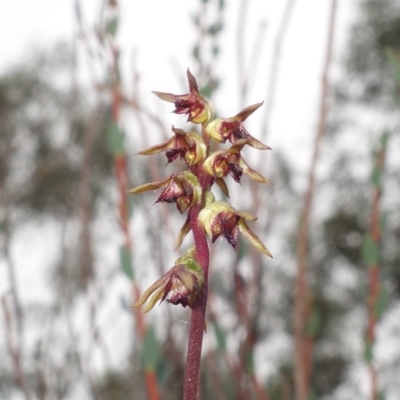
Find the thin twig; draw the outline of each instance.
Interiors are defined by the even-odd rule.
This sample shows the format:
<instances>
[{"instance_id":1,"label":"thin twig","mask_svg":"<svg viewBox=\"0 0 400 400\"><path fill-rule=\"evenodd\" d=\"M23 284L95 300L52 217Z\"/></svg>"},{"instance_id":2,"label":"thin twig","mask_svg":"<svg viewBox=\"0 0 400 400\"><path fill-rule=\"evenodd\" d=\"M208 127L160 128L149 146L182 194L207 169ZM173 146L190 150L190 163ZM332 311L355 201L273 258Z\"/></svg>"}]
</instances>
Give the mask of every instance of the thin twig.
<instances>
[{"instance_id":1,"label":"thin twig","mask_svg":"<svg viewBox=\"0 0 400 400\"><path fill-rule=\"evenodd\" d=\"M248 0L242 0L240 3L238 18L237 35L237 62L238 76L238 80L240 91L239 96L240 94L240 107L243 109L247 90L245 75L245 62L244 64L245 57L244 44L245 24L247 20L246 16L248 8Z\"/></svg>"},{"instance_id":2,"label":"thin twig","mask_svg":"<svg viewBox=\"0 0 400 400\"><path fill-rule=\"evenodd\" d=\"M272 62L267 89L267 98L264 116L261 127L261 138L263 142L266 139L268 135L271 116L275 102L275 97L276 89L279 73L281 57L281 49L290 21L291 14L296 0L288 0L285 9L279 28L277 36L275 41Z\"/></svg>"},{"instance_id":3,"label":"thin twig","mask_svg":"<svg viewBox=\"0 0 400 400\"><path fill-rule=\"evenodd\" d=\"M325 131L328 107L329 72L331 64L337 0L332 0L329 21L327 46L322 78L319 114L319 122L317 128L311 164L308 176L308 188L305 195L298 234L297 256L298 268L295 286L294 323L295 347L295 374L296 394L297 400L307 400L309 395L310 375L310 363L312 349L309 341L306 335L305 328L306 324L310 317L312 312L312 306L307 279L307 262L309 243L309 225L315 182L315 176L322 138Z\"/></svg>"},{"instance_id":4,"label":"thin twig","mask_svg":"<svg viewBox=\"0 0 400 400\"><path fill-rule=\"evenodd\" d=\"M14 344L12 338L12 317L7 305L6 297L5 294L2 298L2 305L6 330L5 331L7 348L12 362L12 366L16 383L21 390L24 394L27 400L31 400L32 398L31 394L28 387L25 376L23 372L23 368L21 364L20 353L18 349Z\"/></svg>"},{"instance_id":5,"label":"thin twig","mask_svg":"<svg viewBox=\"0 0 400 400\"><path fill-rule=\"evenodd\" d=\"M370 373L371 385L371 400L378 400L378 376L376 366L374 362L373 349L376 339L376 328L380 315L381 310L379 310L378 305L380 289L380 272L379 257L378 253L382 238L381 225L381 218L380 203L382 195L382 191L383 187L382 182L386 154L388 133L384 132L381 141L381 147L376 156L373 175L375 178L372 183L373 187L372 192L372 199L371 203L369 237L372 242L367 245L376 249L376 258L365 260L368 266L369 282L369 293L367 302L368 314L368 323L366 333L366 348L365 353Z\"/></svg>"}]
</instances>

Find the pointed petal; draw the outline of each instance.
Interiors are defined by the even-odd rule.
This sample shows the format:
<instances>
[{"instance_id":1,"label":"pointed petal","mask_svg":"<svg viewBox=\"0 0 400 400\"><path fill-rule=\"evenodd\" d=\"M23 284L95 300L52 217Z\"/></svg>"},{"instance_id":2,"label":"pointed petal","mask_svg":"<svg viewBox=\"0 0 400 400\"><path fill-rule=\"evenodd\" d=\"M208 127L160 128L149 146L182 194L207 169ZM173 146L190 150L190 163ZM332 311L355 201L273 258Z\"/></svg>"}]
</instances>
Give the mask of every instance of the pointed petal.
<instances>
[{"instance_id":1,"label":"pointed petal","mask_svg":"<svg viewBox=\"0 0 400 400\"><path fill-rule=\"evenodd\" d=\"M189 84L190 92L193 93L199 94L198 86L195 78L191 73L189 69L187 69L187 76Z\"/></svg>"},{"instance_id":2,"label":"pointed petal","mask_svg":"<svg viewBox=\"0 0 400 400\"><path fill-rule=\"evenodd\" d=\"M169 102L174 103L182 97L183 96L176 95L169 93L165 93L161 92L153 91L154 94L163 100Z\"/></svg>"},{"instance_id":3,"label":"pointed petal","mask_svg":"<svg viewBox=\"0 0 400 400\"><path fill-rule=\"evenodd\" d=\"M271 148L269 146L265 145L252 136L248 136L246 139L248 145L254 148L262 150L271 150Z\"/></svg>"},{"instance_id":4,"label":"pointed petal","mask_svg":"<svg viewBox=\"0 0 400 400\"><path fill-rule=\"evenodd\" d=\"M247 139L247 138L243 139L240 139L235 142L227 152L234 153L239 153L246 144L248 144Z\"/></svg>"},{"instance_id":5,"label":"pointed petal","mask_svg":"<svg viewBox=\"0 0 400 400\"><path fill-rule=\"evenodd\" d=\"M220 188L225 196L229 198L229 191L225 181L223 178L216 178L215 181L216 183Z\"/></svg>"},{"instance_id":6,"label":"pointed petal","mask_svg":"<svg viewBox=\"0 0 400 400\"><path fill-rule=\"evenodd\" d=\"M245 162L242 157L239 161L239 166L243 168L243 173L245 174L254 180L261 183L268 184L272 184L271 182L256 171L248 166L246 162Z\"/></svg>"},{"instance_id":7,"label":"pointed petal","mask_svg":"<svg viewBox=\"0 0 400 400\"><path fill-rule=\"evenodd\" d=\"M254 112L264 103L262 102L260 102L247 107L240 112L238 114L231 118L229 118L229 120L238 121L244 122L242 121L244 121Z\"/></svg>"},{"instance_id":8,"label":"pointed petal","mask_svg":"<svg viewBox=\"0 0 400 400\"><path fill-rule=\"evenodd\" d=\"M163 287L159 289L153 295L147 303L145 308L144 308L142 312L145 313L146 313L152 309L159 300L163 298L165 290L165 287Z\"/></svg>"},{"instance_id":9,"label":"pointed petal","mask_svg":"<svg viewBox=\"0 0 400 400\"><path fill-rule=\"evenodd\" d=\"M257 217L245 211L236 210L235 214L243 218L244 219L251 221L256 221L257 219Z\"/></svg>"},{"instance_id":10,"label":"pointed petal","mask_svg":"<svg viewBox=\"0 0 400 400\"><path fill-rule=\"evenodd\" d=\"M238 226L239 230L252 245L258 250L262 253L272 258L272 256L268 249L265 246L256 234L252 231L250 229L244 221L242 218L240 221L239 219Z\"/></svg>"},{"instance_id":11,"label":"pointed petal","mask_svg":"<svg viewBox=\"0 0 400 400\"><path fill-rule=\"evenodd\" d=\"M141 151L136 154L140 155L151 155L162 152L166 151L169 149L173 148L175 139L173 136L172 138L165 142L161 144L153 146L145 150Z\"/></svg>"},{"instance_id":12,"label":"pointed petal","mask_svg":"<svg viewBox=\"0 0 400 400\"><path fill-rule=\"evenodd\" d=\"M191 229L190 220L190 214L188 214L188 216L178 235L175 248L173 249L176 250L181 246L181 245L183 241Z\"/></svg>"},{"instance_id":13,"label":"pointed petal","mask_svg":"<svg viewBox=\"0 0 400 400\"><path fill-rule=\"evenodd\" d=\"M128 191L128 193L141 193L147 191L155 190L160 188L166 185L171 179L171 177L169 177L165 179L160 181L154 182L149 183L138 186Z\"/></svg>"},{"instance_id":14,"label":"pointed petal","mask_svg":"<svg viewBox=\"0 0 400 400\"><path fill-rule=\"evenodd\" d=\"M136 308L144 304L152 294L158 290L163 289L167 282L167 280L163 277L154 283L143 293L139 299L132 307Z\"/></svg>"}]
</instances>

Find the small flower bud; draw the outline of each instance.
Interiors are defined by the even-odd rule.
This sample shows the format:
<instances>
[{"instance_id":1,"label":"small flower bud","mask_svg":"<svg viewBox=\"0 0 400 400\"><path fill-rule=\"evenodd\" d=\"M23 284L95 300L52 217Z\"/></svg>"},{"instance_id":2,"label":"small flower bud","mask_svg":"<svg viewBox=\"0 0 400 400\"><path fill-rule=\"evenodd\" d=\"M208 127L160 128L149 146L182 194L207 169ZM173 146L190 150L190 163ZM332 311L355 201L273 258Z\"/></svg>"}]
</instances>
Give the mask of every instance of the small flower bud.
<instances>
[{"instance_id":1,"label":"small flower bud","mask_svg":"<svg viewBox=\"0 0 400 400\"><path fill-rule=\"evenodd\" d=\"M181 257L176 260L175 264L163 277L158 280L145 291L140 298L133 306L138 307L142 305L150 298L143 312L146 313L152 309L159 299L161 303L164 300L175 305L180 304L184 307L188 306L192 309L198 295L200 294L204 281L204 274L201 268L194 258L195 249L191 248Z\"/></svg>"},{"instance_id":2,"label":"small flower bud","mask_svg":"<svg viewBox=\"0 0 400 400\"><path fill-rule=\"evenodd\" d=\"M163 100L174 103L176 108L173 112L177 114L184 114L188 115L188 121L198 124L206 124L212 119L213 113L211 105L200 95L196 81L193 75L187 69L187 74L189 85L190 93L182 95L176 95L169 93L158 92L154 91L153 93Z\"/></svg>"},{"instance_id":3,"label":"small flower bud","mask_svg":"<svg viewBox=\"0 0 400 400\"><path fill-rule=\"evenodd\" d=\"M241 232L252 245L258 250L267 256L272 257L271 253L269 251L261 241L250 229L244 220L254 221L258 218L244 211L238 211L226 202L222 201L218 201L210 204L203 208L199 214L199 220L208 236L209 236L213 244L219 236L226 239L231 246L235 249L237 242L238 233Z\"/></svg>"}]
</instances>

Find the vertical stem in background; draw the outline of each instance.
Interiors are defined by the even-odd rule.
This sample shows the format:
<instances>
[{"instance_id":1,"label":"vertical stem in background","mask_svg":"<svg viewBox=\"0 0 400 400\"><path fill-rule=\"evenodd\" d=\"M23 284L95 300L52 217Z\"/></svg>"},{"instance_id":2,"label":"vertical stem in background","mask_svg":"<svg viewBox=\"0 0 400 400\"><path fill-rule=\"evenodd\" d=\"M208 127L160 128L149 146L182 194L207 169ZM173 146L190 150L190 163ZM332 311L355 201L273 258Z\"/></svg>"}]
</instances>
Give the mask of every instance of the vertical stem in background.
<instances>
[{"instance_id":1,"label":"vertical stem in background","mask_svg":"<svg viewBox=\"0 0 400 400\"><path fill-rule=\"evenodd\" d=\"M381 239L381 224L380 201L382 194L382 181L388 137L388 133L386 131L381 138L381 147L378 153L377 153L372 175L372 201L370 215L370 229L364 240L363 249L363 257L368 266L369 278L369 293L367 302L368 314L368 323L366 333L366 339L365 358L369 367L371 383L371 391L370 400L378 400L378 391L377 372L374 364L373 349L376 334L375 334L377 322L382 311L378 309L378 303L380 292L379 250Z\"/></svg>"},{"instance_id":2,"label":"vertical stem in background","mask_svg":"<svg viewBox=\"0 0 400 400\"><path fill-rule=\"evenodd\" d=\"M19 351L18 347L13 344L12 335L12 324L11 315L7 305L6 297L4 295L1 300L4 315L6 335L6 345L12 361L12 366L17 386L19 387L24 394L26 400L31 400L32 397L27 384L21 363L20 351Z\"/></svg>"},{"instance_id":3,"label":"vertical stem in background","mask_svg":"<svg viewBox=\"0 0 400 400\"><path fill-rule=\"evenodd\" d=\"M246 375L247 381L237 380L237 383L240 387L242 381L247 389L250 385L257 399L268 399L267 392L258 381L254 369L249 360L254 357L254 349L257 342L257 336L255 329L260 314L261 296L256 296L256 299L247 308L242 310L245 313L237 311L238 317L244 321L243 326L246 330L246 338L242 341L239 362L240 364L246 367L239 370L240 374ZM246 96L250 86L250 77L255 75L256 65L257 65L263 36L259 37L254 47L247 74L245 74L245 67L243 61L245 58L243 42L247 10L248 5L244 0L240 5L238 26L237 33L237 49L238 71L240 105L244 106ZM266 136L265 132L268 128L269 121L275 97L275 90L279 66L282 43L290 21L290 17L295 1L296 0L288 0L284 12L278 31L269 79L267 102L267 108L263 115L261 135L261 139ZM250 285L242 289L242 293L236 289L237 298L244 296L253 289L254 293L261 293L262 288L263 276L265 272L261 257L258 252L252 252L252 263L254 267L254 275ZM254 189L253 196L253 204L257 214L262 204L265 205L261 198L259 186ZM237 271L240 255L236 253L235 271ZM265 31L265 24L260 24L260 35ZM265 158L261 158L259 162L260 169L265 163ZM246 390L246 396L250 395ZM239 390L244 390L241 386Z\"/></svg>"},{"instance_id":4,"label":"vertical stem in background","mask_svg":"<svg viewBox=\"0 0 400 400\"><path fill-rule=\"evenodd\" d=\"M115 43L115 37L119 21L117 14L117 0L108 0L109 13L110 17L106 22L106 27L105 31L109 38L110 53L112 60L110 75L112 93L111 116L113 125L115 129L114 134L114 161L116 178L119 196L119 217L121 229L124 237L124 244L120 253L125 255L125 261L120 261L128 265L121 265L129 270L128 274L131 280L132 286L132 294L135 302L140 298L140 290L134 278L133 269L131 258L132 243L129 226L129 207L127 194L128 186L127 164L125 151L123 141L123 135L119 128L120 122L120 111L123 98L121 92L119 68L119 51ZM149 400L159 400L160 398L155 371L155 367L152 363L145 359L145 378L147 394ZM139 310L135 310L135 325L139 337L144 340L147 332L143 315Z\"/></svg>"},{"instance_id":5,"label":"vertical stem in background","mask_svg":"<svg viewBox=\"0 0 400 400\"><path fill-rule=\"evenodd\" d=\"M335 19L337 0L332 0L331 5L330 18L328 30L328 38L326 54L322 78L322 84L320 102L319 121L315 140L310 170L308 176L308 188L305 195L298 234L297 256L298 268L295 286L294 313L295 367L295 376L296 396L297 400L307 400L309 395L310 389L311 366L310 361L312 357L312 339L306 334L306 325L312 314L312 303L308 286L307 277L307 261L309 242L309 222L312 206L312 202L315 184L315 176L321 141L325 130L328 107L327 101L328 93L328 78L332 55Z\"/></svg>"},{"instance_id":6,"label":"vertical stem in background","mask_svg":"<svg viewBox=\"0 0 400 400\"><path fill-rule=\"evenodd\" d=\"M245 68L244 61L246 58L244 52L244 41L245 27L246 17L248 6L248 2L245 0L240 1L240 6L238 18L237 43L237 60L238 76L238 80L240 91L239 96L240 94L240 107L243 108L247 90L247 86L245 76Z\"/></svg>"},{"instance_id":7,"label":"vertical stem in background","mask_svg":"<svg viewBox=\"0 0 400 400\"><path fill-rule=\"evenodd\" d=\"M124 236L124 246L126 253L130 255L132 250L132 243L129 226L128 198L127 196L128 184L126 158L125 152L115 155L114 163L119 195L119 216L121 228ZM156 400L160 399L154 368L149 368L145 367L145 379L148 398L150 400ZM113 90L112 117L114 124L118 127L119 119L119 111L121 104L121 98L119 84L117 83ZM143 314L137 309L134 310L135 314L136 328L140 338L143 340L146 334L146 328ZM132 278L132 293L135 303L140 297L140 290L136 282ZM117 69L117 64L115 64L115 68Z\"/></svg>"},{"instance_id":8,"label":"vertical stem in background","mask_svg":"<svg viewBox=\"0 0 400 400\"><path fill-rule=\"evenodd\" d=\"M296 0L288 0L284 12L279 28L277 36L274 45L274 50L268 84L267 91L267 100L261 128L261 140L264 141L268 135L271 116L272 114L275 98L276 86L278 79L279 69L281 57L281 48L290 20L291 14Z\"/></svg>"}]
</instances>

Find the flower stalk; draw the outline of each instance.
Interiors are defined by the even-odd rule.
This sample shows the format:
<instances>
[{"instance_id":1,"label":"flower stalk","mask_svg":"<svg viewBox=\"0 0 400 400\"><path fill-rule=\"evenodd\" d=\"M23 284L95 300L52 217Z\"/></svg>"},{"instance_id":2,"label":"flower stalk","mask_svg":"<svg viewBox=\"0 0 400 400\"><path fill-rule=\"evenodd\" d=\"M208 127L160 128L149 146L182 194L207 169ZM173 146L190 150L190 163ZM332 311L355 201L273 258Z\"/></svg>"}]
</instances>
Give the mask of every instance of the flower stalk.
<instances>
[{"instance_id":1,"label":"flower stalk","mask_svg":"<svg viewBox=\"0 0 400 400\"><path fill-rule=\"evenodd\" d=\"M258 103L243 110L233 117L213 119L213 110L210 103L201 96L195 79L188 69L189 93L181 95L153 91L158 97L175 105L174 113L186 115L189 122L201 125L201 136L194 131L186 132L179 128L172 127L174 136L162 144L153 146L138 153L140 155L152 155L165 152L168 164L180 158L189 169L181 173L175 173L160 181L143 184L129 191L133 194L164 188L156 203L160 202L175 203L180 214L187 212L187 218L178 235L176 249L182 245L188 233L192 230L194 246L176 260L175 264L169 271L146 290L133 307L139 307L145 305L144 312L149 311L157 302L166 300L169 304L187 306L191 309L191 319L189 335L187 358L184 377L183 400L193 400L197 398L203 335L206 330L206 316L208 289L209 263L209 247L207 236L214 242L218 237L225 238L235 250L240 232L256 249L267 256L272 257L269 251L258 236L249 227L246 221L256 221L256 217L245 211L237 210L225 201L216 201L212 191L213 184L217 184L228 198L228 188L224 180L228 174L239 184L243 174L259 183L270 184L268 180L247 165L242 156L241 152L246 145L261 150L270 149L248 133L243 124L246 119L263 104ZM227 141L231 144L230 148L210 152L210 140L223 144Z\"/></svg>"}]
</instances>

